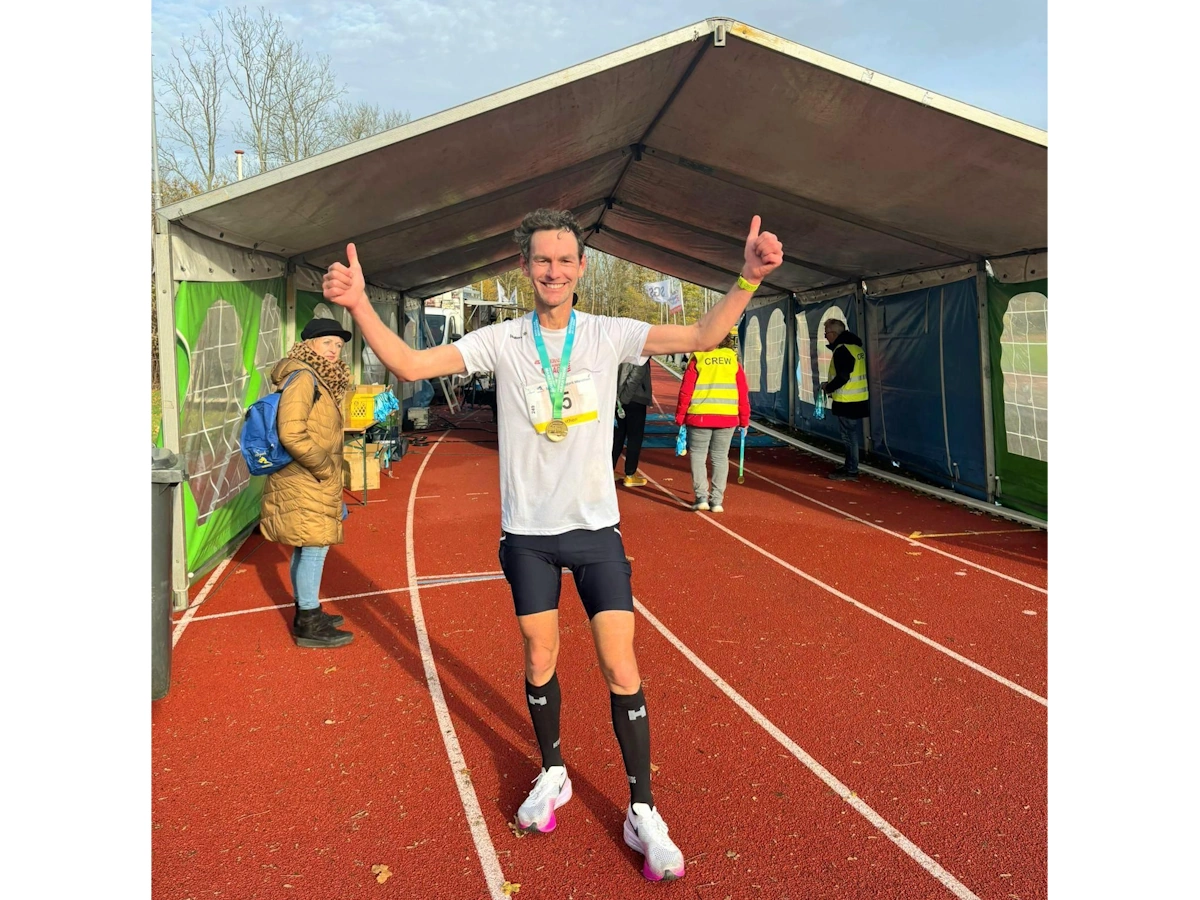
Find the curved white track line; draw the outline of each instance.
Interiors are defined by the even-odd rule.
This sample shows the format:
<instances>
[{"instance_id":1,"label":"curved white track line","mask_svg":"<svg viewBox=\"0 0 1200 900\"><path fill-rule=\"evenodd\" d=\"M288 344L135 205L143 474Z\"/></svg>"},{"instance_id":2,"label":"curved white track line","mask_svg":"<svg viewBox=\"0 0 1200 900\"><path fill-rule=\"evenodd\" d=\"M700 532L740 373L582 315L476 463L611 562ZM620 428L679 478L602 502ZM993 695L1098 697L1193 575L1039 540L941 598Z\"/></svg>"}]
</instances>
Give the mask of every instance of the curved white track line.
<instances>
[{"instance_id":1,"label":"curved white track line","mask_svg":"<svg viewBox=\"0 0 1200 900\"><path fill-rule=\"evenodd\" d=\"M423 665L433 705L471 834L492 900L509 900L503 890L505 879L470 778L469 771L450 716L432 653L423 614L416 571L413 529L417 489L426 466L439 445L450 432L446 431L429 447L413 480L408 501L405 529L406 563L413 620Z\"/></svg>"}]
</instances>

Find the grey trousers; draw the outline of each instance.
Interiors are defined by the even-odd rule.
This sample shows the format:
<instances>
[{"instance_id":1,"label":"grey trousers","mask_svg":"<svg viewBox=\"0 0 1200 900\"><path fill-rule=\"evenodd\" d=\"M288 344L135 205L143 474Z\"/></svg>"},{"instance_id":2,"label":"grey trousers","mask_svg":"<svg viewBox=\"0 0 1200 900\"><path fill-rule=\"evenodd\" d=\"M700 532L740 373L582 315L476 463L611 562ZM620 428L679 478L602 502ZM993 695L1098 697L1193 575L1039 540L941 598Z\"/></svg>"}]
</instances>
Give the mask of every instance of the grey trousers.
<instances>
[{"instance_id":1,"label":"grey trousers","mask_svg":"<svg viewBox=\"0 0 1200 900\"><path fill-rule=\"evenodd\" d=\"M687 445L696 502L706 501L712 506L721 505L727 482L730 446L736 427L717 429L687 426ZM709 455L712 460L712 481L710 495L707 463Z\"/></svg>"}]
</instances>

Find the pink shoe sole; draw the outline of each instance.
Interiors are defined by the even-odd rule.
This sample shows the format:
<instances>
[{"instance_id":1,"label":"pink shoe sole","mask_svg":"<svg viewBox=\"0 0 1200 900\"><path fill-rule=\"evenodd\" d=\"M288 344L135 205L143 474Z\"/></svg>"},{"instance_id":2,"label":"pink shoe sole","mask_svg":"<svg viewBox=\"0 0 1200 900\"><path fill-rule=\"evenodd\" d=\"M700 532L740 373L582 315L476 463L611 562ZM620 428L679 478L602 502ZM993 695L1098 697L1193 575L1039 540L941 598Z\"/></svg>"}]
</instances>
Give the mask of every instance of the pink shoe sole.
<instances>
[{"instance_id":1,"label":"pink shoe sole","mask_svg":"<svg viewBox=\"0 0 1200 900\"><path fill-rule=\"evenodd\" d=\"M535 822L527 826L522 826L518 819L518 826L523 833L550 833L556 828L556 810L564 805L571 799L572 793L571 783L568 776L556 801L552 803L550 815L544 827L539 828Z\"/></svg>"},{"instance_id":2,"label":"pink shoe sole","mask_svg":"<svg viewBox=\"0 0 1200 900\"><path fill-rule=\"evenodd\" d=\"M663 881L672 881L683 877L685 873L685 865L681 865L677 871L668 869L660 875L655 873L651 868L648 859L644 859L642 872L646 879L654 882ZM624 838L627 845L645 857L645 847L627 818L624 827Z\"/></svg>"}]
</instances>

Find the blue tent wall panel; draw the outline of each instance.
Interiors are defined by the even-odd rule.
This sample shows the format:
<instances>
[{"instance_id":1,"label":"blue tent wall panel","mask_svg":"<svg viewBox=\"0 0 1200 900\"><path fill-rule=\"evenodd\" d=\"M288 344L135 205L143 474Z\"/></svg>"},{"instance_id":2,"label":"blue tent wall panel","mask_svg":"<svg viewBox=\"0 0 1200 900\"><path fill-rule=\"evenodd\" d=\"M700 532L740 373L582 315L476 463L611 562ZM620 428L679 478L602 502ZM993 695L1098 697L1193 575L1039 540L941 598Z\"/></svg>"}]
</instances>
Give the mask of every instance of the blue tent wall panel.
<instances>
[{"instance_id":1,"label":"blue tent wall panel","mask_svg":"<svg viewBox=\"0 0 1200 900\"><path fill-rule=\"evenodd\" d=\"M871 432L874 453L966 495L986 500L986 464L979 355L978 308L975 280L971 279L890 296L866 298L866 346L870 394Z\"/></svg>"},{"instance_id":2,"label":"blue tent wall panel","mask_svg":"<svg viewBox=\"0 0 1200 900\"><path fill-rule=\"evenodd\" d=\"M786 351L786 342L791 332L791 328L786 328L787 298L782 298L780 301L754 309L745 314L739 327L739 344L751 320L758 320L761 339L761 347L759 361L761 374L759 391L750 391L749 396L751 413L783 423L788 422L788 400L789 378L794 376L794 372L789 376L788 371L788 355ZM779 389L775 391L766 391L768 375L767 363L768 341L768 329L771 317L777 309L785 316L785 351L783 363L783 371Z\"/></svg>"},{"instance_id":3,"label":"blue tent wall panel","mask_svg":"<svg viewBox=\"0 0 1200 900\"><path fill-rule=\"evenodd\" d=\"M842 297L833 298L817 303L797 306L797 313L804 316L808 331L808 345L807 349L808 363L814 379L814 388L827 378L827 373L818 369L818 353L824 346L824 337L821 330L821 321L828 310L835 306L841 311L849 331L859 334L854 293ZM795 383L796 399L793 427L803 432L840 441L840 434L837 420L827 411L824 419L816 419L813 415L816 404L800 398L800 385L797 372L793 371L791 376ZM795 344L796 330L794 316L789 325L789 339Z\"/></svg>"}]
</instances>

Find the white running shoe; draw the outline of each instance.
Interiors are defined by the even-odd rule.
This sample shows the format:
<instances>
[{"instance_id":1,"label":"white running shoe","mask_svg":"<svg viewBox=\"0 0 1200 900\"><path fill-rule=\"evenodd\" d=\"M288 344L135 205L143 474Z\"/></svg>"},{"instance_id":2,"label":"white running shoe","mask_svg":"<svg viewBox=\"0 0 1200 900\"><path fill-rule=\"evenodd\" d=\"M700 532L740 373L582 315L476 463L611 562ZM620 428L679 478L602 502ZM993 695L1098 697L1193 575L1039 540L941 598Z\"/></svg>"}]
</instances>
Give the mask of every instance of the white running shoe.
<instances>
[{"instance_id":1,"label":"white running shoe","mask_svg":"<svg viewBox=\"0 0 1200 900\"><path fill-rule=\"evenodd\" d=\"M682 853L668 836L668 827L656 809L644 803L635 803L628 809L624 827L624 839L627 845L644 856L643 875L650 881L672 880L683 877L686 869Z\"/></svg>"},{"instance_id":2,"label":"white running shoe","mask_svg":"<svg viewBox=\"0 0 1200 900\"><path fill-rule=\"evenodd\" d=\"M572 797L572 785L565 768L561 766L552 766L547 769L543 769L534 781L535 785L531 792L519 808L517 815L518 828L527 833L533 831L544 833L552 831L556 826L556 809L566 804Z\"/></svg>"},{"instance_id":3,"label":"white running shoe","mask_svg":"<svg viewBox=\"0 0 1200 900\"><path fill-rule=\"evenodd\" d=\"M694 511L708 511L710 507L707 501L702 501L697 502L693 504L692 509Z\"/></svg>"},{"instance_id":4,"label":"white running shoe","mask_svg":"<svg viewBox=\"0 0 1200 900\"><path fill-rule=\"evenodd\" d=\"M711 512L716 513L723 513L723 506L719 504L711 506Z\"/></svg>"}]
</instances>

